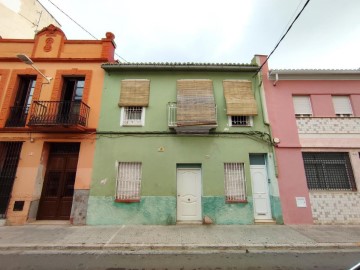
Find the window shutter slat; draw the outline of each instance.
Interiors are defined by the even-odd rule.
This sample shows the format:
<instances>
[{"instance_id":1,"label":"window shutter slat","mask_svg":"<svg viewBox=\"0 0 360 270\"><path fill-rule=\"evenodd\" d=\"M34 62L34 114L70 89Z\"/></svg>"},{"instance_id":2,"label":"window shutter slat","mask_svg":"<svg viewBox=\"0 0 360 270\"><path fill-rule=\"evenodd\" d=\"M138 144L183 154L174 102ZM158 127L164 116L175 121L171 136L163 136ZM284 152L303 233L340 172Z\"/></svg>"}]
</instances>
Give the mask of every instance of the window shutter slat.
<instances>
[{"instance_id":1,"label":"window shutter slat","mask_svg":"<svg viewBox=\"0 0 360 270\"><path fill-rule=\"evenodd\" d=\"M252 82L244 80L224 80L223 83L224 94L226 102L227 110L227 115L232 116L249 116L258 114L256 101L253 94L252 89Z\"/></svg>"}]
</instances>

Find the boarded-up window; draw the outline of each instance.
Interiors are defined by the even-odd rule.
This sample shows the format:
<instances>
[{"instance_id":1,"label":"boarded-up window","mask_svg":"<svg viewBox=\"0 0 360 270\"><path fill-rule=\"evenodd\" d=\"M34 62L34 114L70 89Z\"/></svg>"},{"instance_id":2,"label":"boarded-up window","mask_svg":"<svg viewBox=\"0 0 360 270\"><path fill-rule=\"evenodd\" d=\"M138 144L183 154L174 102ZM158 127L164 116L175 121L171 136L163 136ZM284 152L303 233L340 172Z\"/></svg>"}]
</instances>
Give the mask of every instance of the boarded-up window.
<instances>
[{"instance_id":1,"label":"boarded-up window","mask_svg":"<svg viewBox=\"0 0 360 270\"><path fill-rule=\"evenodd\" d=\"M212 80L177 80L177 126L216 125L216 108L213 91L213 85Z\"/></svg>"},{"instance_id":2,"label":"boarded-up window","mask_svg":"<svg viewBox=\"0 0 360 270\"><path fill-rule=\"evenodd\" d=\"M142 166L141 162L117 162L116 165L117 172L116 191L116 201L133 202L140 201L141 179L141 166Z\"/></svg>"},{"instance_id":3,"label":"boarded-up window","mask_svg":"<svg viewBox=\"0 0 360 270\"><path fill-rule=\"evenodd\" d=\"M121 87L119 105L121 107L134 106L147 107L149 103L150 86L150 82L149 80L141 79L136 79L134 80L122 80L121 83Z\"/></svg>"},{"instance_id":4,"label":"boarded-up window","mask_svg":"<svg viewBox=\"0 0 360 270\"><path fill-rule=\"evenodd\" d=\"M227 111L227 115L232 116L244 116L257 115L257 105L252 90L252 85L251 81L241 80L224 80L223 83L224 94L226 103Z\"/></svg>"}]
</instances>

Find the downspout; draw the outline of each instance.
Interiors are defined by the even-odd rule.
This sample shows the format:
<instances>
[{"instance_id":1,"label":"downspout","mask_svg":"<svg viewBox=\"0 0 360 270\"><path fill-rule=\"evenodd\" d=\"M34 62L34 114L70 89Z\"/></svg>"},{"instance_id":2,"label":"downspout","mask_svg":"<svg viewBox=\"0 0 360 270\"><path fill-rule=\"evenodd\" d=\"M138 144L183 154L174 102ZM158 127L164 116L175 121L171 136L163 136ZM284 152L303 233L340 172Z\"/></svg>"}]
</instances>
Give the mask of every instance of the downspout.
<instances>
[{"instance_id":1,"label":"downspout","mask_svg":"<svg viewBox=\"0 0 360 270\"><path fill-rule=\"evenodd\" d=\"M277 86L276 85L279 79L279 75L277 72L275 75L275 80L273 84L273 86Z\"/></svg>"}]
</instances>

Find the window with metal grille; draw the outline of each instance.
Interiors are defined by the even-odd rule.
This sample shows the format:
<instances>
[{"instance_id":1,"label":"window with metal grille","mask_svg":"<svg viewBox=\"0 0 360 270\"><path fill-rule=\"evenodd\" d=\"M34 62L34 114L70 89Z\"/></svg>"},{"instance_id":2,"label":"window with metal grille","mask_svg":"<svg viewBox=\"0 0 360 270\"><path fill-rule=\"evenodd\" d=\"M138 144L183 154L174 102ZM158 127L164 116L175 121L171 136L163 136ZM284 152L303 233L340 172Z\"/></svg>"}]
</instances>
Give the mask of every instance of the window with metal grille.
<instances>
[{"instance_id":1,"label":"window with metal grille","mask_svg":"<svg viewBox=\"0 0 360 270\"><path fill-rule=\"evenodd\" d=\"M144 107L136 106L131 106L127 107L122 107L121 114L121 121L120 125L123 126L143 126L144 124L145 113L145 109Z\"/></svg>"},{"instance_id":2,"label":"window with metal grille","mask_svg":"<svg viewBox=\"0 0 360 270\"><path fill-rule=\"evenodd\" d=\"M224 180L225 186L225 193L226 201L229 202L245 202L246 200L245 176L244 169L244 164L242 163L224 163L224 172L225 176Z\"/></svg>"},{"instance_id":3,"label":"window with metal grille","mask_svg":"<svg viewBox=\"0 0 360 270\"><path fill-rule=\"evenodd\" d=\"M311 117L312 115L312 109L311 105L310 96L293 96L293 100L295 115L297 117Z\"/></svg>"},{"instance_id":4,"label":"window with metal grille","mask_svg":"<svg viewBox=\"0 0 360 270\"><path fill-rule=\"evenodd\" d=\"M251 116L229 116L229 125L235 127L248 126L252 126L253 123L252 118Z\"/></svg>"},{"instance_id":5,"label":"window with metal grille","mask_svg":"<svg viewBox=\"0 0 360 270\"><path fill-rule=\"evenodd\" d=\"M336 116L341 117L349 117L353 115L353 113L349 96L332 96L333 103Z\"/></svg>"},{"instance_id":6,"label":"window with metal grille","mask_svg":"<svg viewBox=\"0 0 360 270\"><path fill-rule=\"evenodd\" d=\"M141 162L117 162L117 170L116 193L116 201L123 202L136 202L140 201L141 181L141 173L142 173L141 169L142 165Z\"/></svg>"},{"instance_id":7,"label":"window with metal grille","mask_svg":"<svg viewBox=\"0 0 360 270\"><path fill-rule=\"evenodd\" d=\"M19 159L22 146L23 142L0 142L0 218L5 218L8 207L15 177L18 166Z\"/></svg>"},{"instance_id":8,"label":"window with metal grille","mask_svg":"<svg viewBox=\"0 0 360 270\"><path fill-rule=\"evenodd\" d=\"M356 190L356 186L354 177L348 153L336 152L324 152L320 153L310 152L302 152L303 158L308 187L309 189L330 190Z\"/></svg>"}]
</instances>

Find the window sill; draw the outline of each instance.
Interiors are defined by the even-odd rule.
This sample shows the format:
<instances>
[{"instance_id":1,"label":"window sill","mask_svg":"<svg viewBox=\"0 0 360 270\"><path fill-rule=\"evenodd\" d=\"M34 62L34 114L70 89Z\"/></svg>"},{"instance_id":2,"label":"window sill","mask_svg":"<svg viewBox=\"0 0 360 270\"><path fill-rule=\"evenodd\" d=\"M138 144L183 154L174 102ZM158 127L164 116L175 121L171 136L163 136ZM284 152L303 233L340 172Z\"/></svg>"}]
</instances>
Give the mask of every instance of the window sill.
<instances>
[{"instance_id":1,"label":"window sill","mask_svg":"<svg viewBox=\"0 0 360 270\"><path fill-rule=\"evenodd\" d=\"M248 201L246 200L226 200L227 205L228 204L241 203L248 203Z\"/></svg>"},{"instance_id":2,"label":"window sill","mask_svg":"<svg viewBox=\"0 0 360 270\"><path fill-rule=\"evenodd\" d=\"M115 199L114 201L118 203L136 203L140 202L140 199Z\"/></svg>"}]
</instances>

